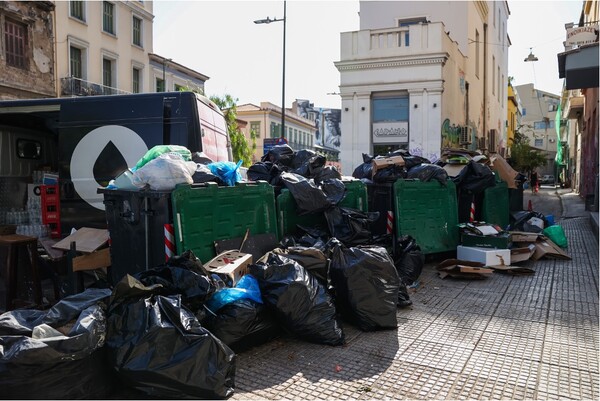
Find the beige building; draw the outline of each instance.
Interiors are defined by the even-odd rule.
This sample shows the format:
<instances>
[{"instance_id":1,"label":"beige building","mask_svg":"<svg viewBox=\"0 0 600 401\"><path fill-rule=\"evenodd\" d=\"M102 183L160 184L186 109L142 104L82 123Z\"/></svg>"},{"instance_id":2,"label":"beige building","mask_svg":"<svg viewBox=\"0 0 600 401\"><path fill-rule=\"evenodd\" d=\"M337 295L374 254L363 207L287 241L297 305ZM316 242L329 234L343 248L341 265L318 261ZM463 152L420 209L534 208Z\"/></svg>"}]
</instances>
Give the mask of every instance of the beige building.
<instances>
[{"instance_id":1,"label":"beige building","mask_svg":"<svg viewBox=\"0 0 600 401\"><path fill-rule=\"evenodd\" d=\"M54 48L53 40L54 34L54 4L49 1L14 1L10 2L2 1L0 5L0 27L2 34L0 38L0 100L37 98L54 96L55 90Z\"/></svg>"},{"instance_id":2,"label":"beige building","mask_svg":"<svg viewBox=\"0 0 600 401\"><path fill-rule=\"evenodd\" d=\"M505 154L506 146L508 45L507 22L510 13L507 1L360 1L360 30L341 34L340 60L334 63L340 73L340 91L342 103L341 156L343 171L347 174L362 163L362 153L381 154L401 148L434 161L439 158L444 147L460 147L487 152Z\"/></svg>"},{"instance_id":3,"label":"beige building","mask_svg":"<svg viewBox=\"0 0 600 401\"><path fill-rule=\"evenodd\" d=\"M249 144L251 145L250 131L254 131L257 135L256 142L256 148L253 158L253 162L259 161L265 152L265 148L268 148L276 139L281 137L281 108L269 102L261 102L259 106L252 104L245 104L237 106L237 118L248 122L246 127L241 128ZM301 117L294 113L290 109L286 109L285 114L285 126L286 132L284 136L288 143L295 151L305 149L313 149L315 142L315 129L314 121Z\"/></svg>"},{"instance_id":4,"label":"beige building","mask_svg":"<svg viewBox=\"0 0 600 401\"><path fill-rule=\"evenodd\" d=\"M152 39L153 5L152 1L55 1L56 28L56 93L60 96L148 92L154 92L154 79L149 67L149 55L152 51L153 45Z\"/></svg>"}]
</instances>

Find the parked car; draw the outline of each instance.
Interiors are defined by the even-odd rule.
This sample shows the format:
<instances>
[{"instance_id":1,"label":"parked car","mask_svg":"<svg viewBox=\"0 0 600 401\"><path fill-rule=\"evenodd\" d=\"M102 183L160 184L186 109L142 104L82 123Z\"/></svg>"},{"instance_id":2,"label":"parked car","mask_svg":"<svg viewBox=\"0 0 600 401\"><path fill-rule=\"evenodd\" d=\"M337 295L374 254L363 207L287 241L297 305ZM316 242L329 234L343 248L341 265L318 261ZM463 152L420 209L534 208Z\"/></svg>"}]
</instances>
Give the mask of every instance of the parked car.
<instances>
[{"instance_id":1,"label":"parked car","mask_svg":"<svg viewBox=\"0 0 600 401\"><path fill-rule=\"evenodd\" d=\"M540 184L555 184L555 179L554 175L543 175L540 180Z\"/></svg>"}]
</instances>

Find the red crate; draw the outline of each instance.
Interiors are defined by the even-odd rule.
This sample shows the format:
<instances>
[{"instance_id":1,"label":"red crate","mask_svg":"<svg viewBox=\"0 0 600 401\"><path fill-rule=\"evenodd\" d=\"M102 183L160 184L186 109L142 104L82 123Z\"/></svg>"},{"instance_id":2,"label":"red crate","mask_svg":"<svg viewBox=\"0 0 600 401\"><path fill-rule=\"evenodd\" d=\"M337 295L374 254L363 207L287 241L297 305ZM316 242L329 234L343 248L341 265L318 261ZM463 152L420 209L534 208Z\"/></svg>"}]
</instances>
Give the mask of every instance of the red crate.
<instances>
[{"instance_id":1,"label":"red crate","mask_svg":"<svg viewBox=\"0 0 600 401\"><path fill-rule=\"evenodd\" d=\"M60 198L58 185L41 185L42 223L49 225L51 232L51 238L61 238L60 211Z\"/></svg>"}]
</instances>

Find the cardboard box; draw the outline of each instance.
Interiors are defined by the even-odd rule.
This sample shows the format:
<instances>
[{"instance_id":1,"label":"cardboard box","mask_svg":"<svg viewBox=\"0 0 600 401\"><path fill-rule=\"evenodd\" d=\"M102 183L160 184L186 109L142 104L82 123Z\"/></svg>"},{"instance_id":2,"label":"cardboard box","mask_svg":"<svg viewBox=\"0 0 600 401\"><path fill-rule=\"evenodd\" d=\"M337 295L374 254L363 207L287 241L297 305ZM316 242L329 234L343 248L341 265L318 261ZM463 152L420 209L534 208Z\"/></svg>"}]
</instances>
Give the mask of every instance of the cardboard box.
<instances>
[{"instance_id":1,"label":"cardboard box","mask_svg":"<svg viewBox=\"0 0 600 401\"><path fill-rule=\"evenodd\" d=\"M485 279L488 275L493 273L493 270L484 268L482 263L455 259L447 259L440 263L436 268L439 272L440 278L451 277L463 279Z\"/></svg>"},{"instance_id":2,"label":"cardboard box","mask_svg":"<svg viewBox=\"0 0 600 401\"><path fill-rule=\"evenodd\" d=\"M474 247L490 248L507 249L512 245L512 237L510 233L503 233L496 235L489 236L483 235L478 235L463 233L461 236L461 243L463 246Z\"/></svg>"},{"instance_id":3,"label":"cardboard box","mask_svg":"<svg viewBox=\"0 0 600 401\"><path fill-rule=\"evenodd\" d=\"M375 159L372 160L372 171L373 177L377 171L383 168L385 168L393 165L404 166L405 162L402 156L396 156L392 157Z\"/></svg>"},{"instance_id":4,"label":"cardboard box","mask_svg":"<svg viewBox=\"0 0 600 401\"><path fill-rule=\"evenodd\" d=\"M491 157L492 165L492 169L497 172L502 180L506 182L509 189L517 189L515 179L519 173L511 167L505 159L500 156L496 154L492 159Z\"/></svg>"},{"instance_id":5,"label":"cardboard box","mask_svg":"<svg viewBox=\"0 0 600 401\"><path fill-rule=\"evenodd\" d=\"M534 254L536 248L535 244L532 243L526 246L517 248L511 248L511 263L517 263L529 260Z\"/></svg>"},{"instance_id":6,"label":"cardboard box","mask_svg":"<svg viewBox=\"0 0 600 401\"><path fill-rule=\"evenodd\" d=\"M209 273L213 273L228 277L232 280L232 286L235 286L242 276L248 273L248 267L252 262L252 254L243 253L238 251L227 251L218 255L210 261L204 266Z\"/></svg>"},{"instance_id":7,"label":"cardboard box","mask_svg":"<svg viewBox=\"0 0 600 401\"><path fill-rule=\"evenodd\" d=\"M468 247L459 245L457 248L457 259L483 263L484 266L509 265L511 264L511 254L509 249L494 249L474 247Z\"/></svg>"},{"instance_id":8,"label":"cardboard box","mask_svg":"<svg viewBox=\"0 0 600 401\"><path fill-rule=\"evenodd\" d=\"M513 242L518 243L516 242L532 243L537 241L540 234L536 233L528 232L512 231L508 232L511 234Z\"/></svg>"}]
</instances>

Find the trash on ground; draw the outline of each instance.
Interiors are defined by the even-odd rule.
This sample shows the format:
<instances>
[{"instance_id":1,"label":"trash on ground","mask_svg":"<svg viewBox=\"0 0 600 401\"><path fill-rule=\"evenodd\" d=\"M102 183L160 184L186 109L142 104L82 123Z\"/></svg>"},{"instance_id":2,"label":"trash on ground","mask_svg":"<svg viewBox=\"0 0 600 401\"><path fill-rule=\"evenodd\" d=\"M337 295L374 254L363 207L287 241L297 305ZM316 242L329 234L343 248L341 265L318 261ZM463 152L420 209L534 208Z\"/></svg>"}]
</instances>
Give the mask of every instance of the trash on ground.
<instances>
[{"instance_id":1,"label":"trash on ground","mask_svg":"<svg viewBox=\"0 0 600 401\"><path fill-rule=\"evenodd\" d=\"M484 279L494 272L492 269L484 267L483 263L457 259L446 259L435 267L439 271L439 275L442 279L449 277L460 279Z\"/></svg>"}]
</instances>

